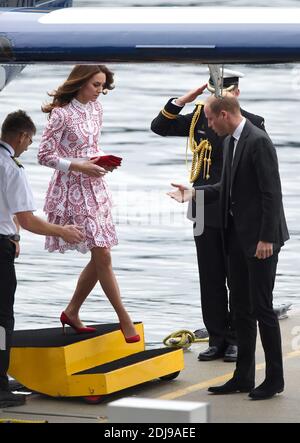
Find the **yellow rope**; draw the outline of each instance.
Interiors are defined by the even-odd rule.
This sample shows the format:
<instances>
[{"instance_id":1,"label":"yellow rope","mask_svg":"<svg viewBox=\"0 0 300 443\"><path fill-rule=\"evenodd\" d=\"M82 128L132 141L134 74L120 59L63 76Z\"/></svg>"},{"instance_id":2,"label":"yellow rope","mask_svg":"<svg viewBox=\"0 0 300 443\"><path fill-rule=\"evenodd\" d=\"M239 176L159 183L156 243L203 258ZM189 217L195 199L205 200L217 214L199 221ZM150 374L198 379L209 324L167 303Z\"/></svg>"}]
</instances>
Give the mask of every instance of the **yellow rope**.
<instances>
[{"instance_id":1,"label":"yellow rope","mask_svg":"<svg viewBox=\"0 0 300 443\"><path fill-rule=\"evenodd\" d=\"M209 337L205 338L196 338L195 334L192 332L188 330L179 330L167 336L163 341L164 345L168 347L175 348L182 348L187 349L194 343L198 343L207 342Z\"/></svg>"},{"instance_id":2,"label":"yellow rope","mask_svg":"<svg viewBox=\"0 0 300 443\"><path fill-rule=\"evenodd\" d=\"M189 137L187 141L186 152L186 163L188 168L188 145L193 155L191 168L190 173L190 182L192 183L196 181L199 176L203 164L203 179L210 179L211 154L212 148L210 142L206 139L201 140L199 144L195 141L194 134L196 125L200 117L203 105L199 103L193 116L189 132Z\"/></svg>"}]
</instances>

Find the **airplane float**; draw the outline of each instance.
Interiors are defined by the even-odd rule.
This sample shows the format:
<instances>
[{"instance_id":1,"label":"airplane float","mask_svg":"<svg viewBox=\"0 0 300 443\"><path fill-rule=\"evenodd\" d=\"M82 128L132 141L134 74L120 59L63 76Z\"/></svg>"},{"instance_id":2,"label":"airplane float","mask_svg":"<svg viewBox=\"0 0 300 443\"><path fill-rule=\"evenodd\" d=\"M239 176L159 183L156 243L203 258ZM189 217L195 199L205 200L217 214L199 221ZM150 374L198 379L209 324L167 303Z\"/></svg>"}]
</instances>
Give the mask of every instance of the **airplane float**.
<instances>
[{"instance_id":1,"label":"airplane float","mask_svg":"<svg viewBox=\"0 0 300 443\"><path fill-rule=\"evenodd\" d=\"M0 91L28 64L95 63L130 63L169 62L208 64L216 86L216 94L220 94L222 87L222 64L247 63L263 64L293 62L300 62L300 8L206 8L202 7L118 8L72 8L72 0L0 0ZM142 341L135 344L126 344L118 325L97 325L97 332L87 338L70 332L66 337L62 335L59 328L15 332L9 373L26 386L36 391L55 396L92 396L89 401L96 402L101 396L157 378L170 380L176 377L183 367L182 349L165 348L147 351L144 345L143 324L136 324Z\"/></svg>"}]
</instances>

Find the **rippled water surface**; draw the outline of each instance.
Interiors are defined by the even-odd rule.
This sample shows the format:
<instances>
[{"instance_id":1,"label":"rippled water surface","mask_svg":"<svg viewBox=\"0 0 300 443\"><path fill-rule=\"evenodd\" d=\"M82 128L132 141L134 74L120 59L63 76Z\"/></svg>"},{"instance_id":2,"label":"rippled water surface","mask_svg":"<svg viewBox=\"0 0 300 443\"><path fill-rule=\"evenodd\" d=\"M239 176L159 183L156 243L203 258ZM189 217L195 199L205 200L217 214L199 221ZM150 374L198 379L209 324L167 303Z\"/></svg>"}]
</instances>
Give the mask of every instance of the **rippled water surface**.
<instances>
[{"instance_id":1,"label":"rippled water surface","mask_svg":"<svg viewBox=\"0 0 300 443\"><path fill-rule=\"evenodd\" d=\"M172 201L164 194L170 190L170 181L187 183L187 172L185 164L185 138L160 138L149 130L150 122L170 97L177 96L207 80L207 67L196 65L110 65L115 72L116 89L101 99L104 109L104 124L100 143L105 152L123 156L123 167L109 176L108 181L114 197L114 212L120 244L112 250L113 263L126 305L135 320L144 322L147 342L158 342L172 331L184 328L194 330L202 325L195 251L190 222L185 219L185 208ZM245 109L265 117L267 129L276 146L279 160L286 213L291 239L281 253L275 291L275 304L291 302L298 307L300 303L299 293L300 245L299 211L300 157L299 118L300 100L300 65L280 65L276 66L235 66L246 74L241 83L241 104ZM47 253L43 250L44 238L22 231L22 254L17 261L18 287L16 297L16 325L17 329L58 326L59 314L72 294L78 276L89 256L71 252L64 255ZM30 66L0 94L0 118L18 108L26 109L37 124L38 133L33 144L23 158L41 217L44 197L52 170L37 165L36 158L39 141L47 118L40 111L41 104L47 100L47 93L59 85L70 71L70 66ZM92 293L82 309L82 317L85 322L116 322L116 315L98 286ZM114 6L161 6L165 5L188 6L254 6L245 1L186 2L136 1L114 0ZM111 2L104 1L74 1L75 6L111 6ZM285 1L284 6L300 6L298 1ZM270 6L268 1L260 1L256 6ZM273 1L271 6L282 6L283 2ZM190 105L185 111L189 112L194 108Z\"/></svg>"}]
</instances>

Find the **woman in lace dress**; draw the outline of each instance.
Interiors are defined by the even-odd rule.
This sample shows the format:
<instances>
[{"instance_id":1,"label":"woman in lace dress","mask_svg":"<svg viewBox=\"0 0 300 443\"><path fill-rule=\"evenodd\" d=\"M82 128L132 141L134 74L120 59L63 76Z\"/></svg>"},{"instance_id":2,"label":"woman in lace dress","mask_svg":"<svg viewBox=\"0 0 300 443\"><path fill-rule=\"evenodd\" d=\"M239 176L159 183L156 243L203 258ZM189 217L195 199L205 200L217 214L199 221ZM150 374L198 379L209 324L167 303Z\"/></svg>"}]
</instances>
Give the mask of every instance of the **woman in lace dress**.
<instances>
[{"instance_id":1,"label":"woman in lace dress","mask_svg":"<svg viewBox=\"0 0 300 443\"><path fill-rule=\"evenodd\" d=\"M47 237L45 246L49 252L58 251L62 253L70 249L76 249L82 253L91 252L90 260L80 275L75 292L68 306L61 315L62 325L68 324L80 333L92 332L96 329L84 327L79 317L79 309L98 281L115 310L119 318L121 329L127 342L134 342L140 339L130 318L122 303L118 284L112 268L110 248L118 243L111 213L112 203L110 193L104 178L107 171L97 165L90 158L104 154L98 144L102 123L102 106L97 100L99 95L109 89L113 89L113 74L105 65L76 65L67 79L52 95L52 102L42 108L43 112L49 113L49 119L43 135L38 155L38 162L55 170L48 189L44 208L50 222L62 225L73 224L80 226L85 235L85 241L77 245L70 244L54 237Z\"/></svg>"}]
</instances>

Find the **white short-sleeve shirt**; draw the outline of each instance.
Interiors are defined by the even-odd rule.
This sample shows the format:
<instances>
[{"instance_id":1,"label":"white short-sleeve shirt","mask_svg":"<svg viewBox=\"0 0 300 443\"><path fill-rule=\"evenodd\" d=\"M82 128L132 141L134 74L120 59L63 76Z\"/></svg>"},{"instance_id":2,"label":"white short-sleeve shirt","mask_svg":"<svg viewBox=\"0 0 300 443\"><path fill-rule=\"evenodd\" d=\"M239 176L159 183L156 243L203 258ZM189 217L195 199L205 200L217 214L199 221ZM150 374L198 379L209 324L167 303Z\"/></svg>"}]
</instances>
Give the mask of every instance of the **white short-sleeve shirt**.
<instances>
[{"instance_id":1,"label":"white short-sleeve shirt","mask_svg":"<svg viewBox=\"0 0 300 443\"><path fill-rule=\"evenodd\" d=\"M36 208L31 190L23 167L19 167L11 157L14 155L14 151L12 147L0 140L0 145L4 145L9 151L0 146L0 234L8 235L17 233L16 225L13 220L13 216L18 212L35 211Z\"/></svg>"}]
</instances>

